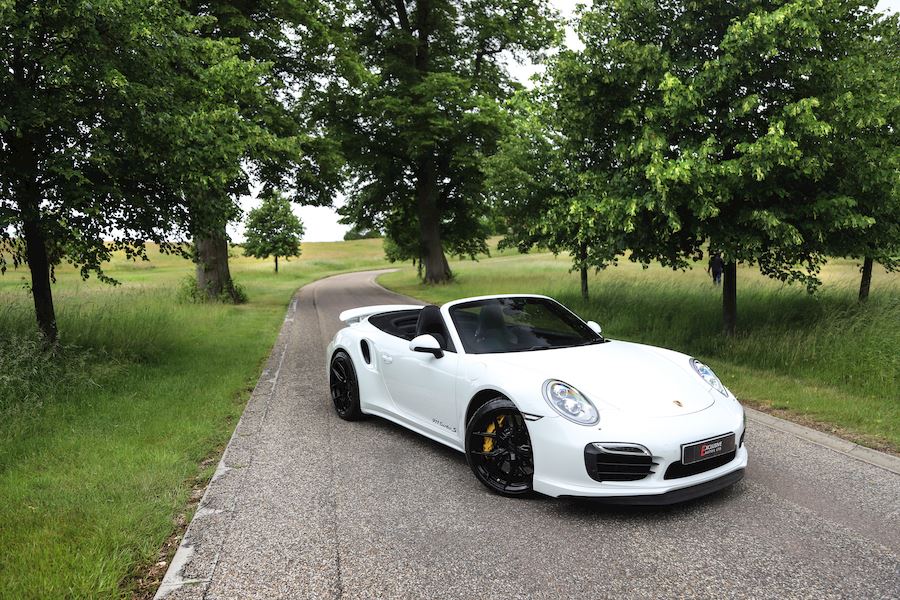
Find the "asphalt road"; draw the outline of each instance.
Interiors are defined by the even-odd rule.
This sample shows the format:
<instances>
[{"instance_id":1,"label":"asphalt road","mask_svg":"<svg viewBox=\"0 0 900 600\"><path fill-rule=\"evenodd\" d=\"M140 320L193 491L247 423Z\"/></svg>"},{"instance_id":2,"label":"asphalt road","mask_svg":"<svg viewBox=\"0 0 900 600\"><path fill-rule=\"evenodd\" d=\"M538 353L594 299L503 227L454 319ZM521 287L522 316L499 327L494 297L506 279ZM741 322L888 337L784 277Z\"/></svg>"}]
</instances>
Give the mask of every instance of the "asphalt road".
<instances>
[{"instance_id":1,"label":"asphalt road","mask_svg":"<svg viewBox=\"0 0 900 600\"><path fill-rule=\"evenodd\" d=\"M372 272L333 277L308 285L298 293L265 371L158 594L170 598L491 598L670 598L900 598L900 476L751 420L747 439L751 463L745 479L731 489L697 501L665 508L621 508L543 498L512 500L492 495L473 478L462 455L378 418L350 424L336 418L327 393L324 347L340 326L337 316L344 309L363 305L410 301L376 286Z\"/></svg>"}]
</instances>

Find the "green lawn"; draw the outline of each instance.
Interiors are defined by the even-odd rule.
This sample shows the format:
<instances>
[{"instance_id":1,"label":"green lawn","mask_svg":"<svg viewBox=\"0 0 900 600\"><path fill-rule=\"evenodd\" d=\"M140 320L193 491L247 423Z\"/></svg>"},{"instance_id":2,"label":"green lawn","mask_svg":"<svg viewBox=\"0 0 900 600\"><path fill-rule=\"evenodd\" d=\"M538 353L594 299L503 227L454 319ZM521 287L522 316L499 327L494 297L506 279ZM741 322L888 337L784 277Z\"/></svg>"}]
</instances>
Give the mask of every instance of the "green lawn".
<instances>
[{"instance_id":1,"label":"green lawn","mask_svg":"<svg viewBox=\"0 0 900 600\"><path fill-rule=\"evenodd\" d=\"M749 267L738 270L739 335L729 340L721 335L721 292L713 286L703 264L682 273L656 266L645 269L627 261L590 277L591 300L581 300L577 273L569 273L569 258L538 253L529 255L509 255L476 262L451 262L456 278L450 285L426 286L418 283L411 268L381 276L380 283L396 291L437 303L465 296L515 292L542 293L555 297L587 319L597 320L609 337L669 347L706 360L730 388L746 403L836 432L867 445L897 451L900 447L900 274L887 274L877 266L870 300L862 306L856 300L859 272L853 261L833 261L822 270L823 287L814 297L799 286L788 286L765 278Z\"/></svg>"},{"instance_id":2,"label":"green lawn","mask_svg":"<svg viewBox=\"0 0 900 600\"><path fill-rule=\"evenodd\" d=\"M281 263L281 274L272 273L273 263L237 257L232 262L233 275L249 294L250 303L239 306L180 303L178 288L193 266L183 259L152 254L150 263L132 263L117 257L107 272L124 283L114 288L94 281L82 282L71 269L60 269L54 290L63 347L57 357L44 357L37 349L30 301L19 270L0 278L0 549L0 598L120 597L130 595L129 576L153 558L174 528L173 517L185 507L192 480L211 474L198 472L200 462L223 447L239 417L282 322L284 312L294 290L312 279L336 272L384 266L380 239L346 243L304 244L303 258Z\"/></svg>"}]
</instances>

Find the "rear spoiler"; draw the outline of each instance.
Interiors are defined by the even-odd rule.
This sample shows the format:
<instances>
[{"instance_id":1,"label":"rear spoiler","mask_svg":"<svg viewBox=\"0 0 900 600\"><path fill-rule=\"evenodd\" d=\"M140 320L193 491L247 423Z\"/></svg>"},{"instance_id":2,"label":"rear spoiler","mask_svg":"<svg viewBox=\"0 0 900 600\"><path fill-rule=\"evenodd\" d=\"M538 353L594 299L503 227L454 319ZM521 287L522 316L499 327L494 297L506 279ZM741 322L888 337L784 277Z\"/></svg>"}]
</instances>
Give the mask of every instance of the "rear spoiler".
<instances>
[{"instance_id":1,"label":"rear spoiler","mask_svg":"<svg viewBox=\"0 0 900 600\"><path fill-rule=\"evenodd\" d=\"M421 309L423 305L378 305L361 307L347 310L339 314L339 320L349 325L358 322L367 317L375 314L405 310Z\"/></svg>"}]
</instances>

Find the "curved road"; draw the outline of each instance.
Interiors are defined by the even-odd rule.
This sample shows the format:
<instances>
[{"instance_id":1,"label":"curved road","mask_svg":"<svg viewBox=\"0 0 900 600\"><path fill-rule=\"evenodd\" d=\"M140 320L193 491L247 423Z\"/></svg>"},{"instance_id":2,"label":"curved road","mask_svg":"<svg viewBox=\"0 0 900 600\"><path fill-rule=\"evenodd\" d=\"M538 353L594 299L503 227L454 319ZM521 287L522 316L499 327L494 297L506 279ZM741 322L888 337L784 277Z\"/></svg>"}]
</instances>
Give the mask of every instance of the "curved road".
<instances>
[{"instance_id":1,"label":"curved road","mask_svg":"<svg viewBox=\"0 0 900 600\"><path fill-rule=\"evenodd\" d=\"M378 418L350 424L335 417L327 392L324 347L340 326L337 316L343 309L370 304L411 302L376 285L373 272L336 276L305 286L296 296L266 368L157 596L173 598L528 598L532 597L581 598L745 597L762 598L897 598L900 594L900 476L752 420L747 434L752 461L745 480L718 495L667 508L620 508L549 499L509 500L490 494L472 476L462 455Z\"/></svg>"}]
</instances>

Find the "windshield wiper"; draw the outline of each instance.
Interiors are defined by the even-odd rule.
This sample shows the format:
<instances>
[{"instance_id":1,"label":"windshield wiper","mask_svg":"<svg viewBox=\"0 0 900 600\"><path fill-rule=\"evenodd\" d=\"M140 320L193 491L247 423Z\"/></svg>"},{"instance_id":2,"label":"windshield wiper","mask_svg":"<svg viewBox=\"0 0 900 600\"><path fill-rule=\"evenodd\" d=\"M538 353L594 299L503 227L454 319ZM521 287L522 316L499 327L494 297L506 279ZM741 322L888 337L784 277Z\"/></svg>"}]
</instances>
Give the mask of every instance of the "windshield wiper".
<instances>
[{"instance_id":1,"label":"windshield wiper","mask_svg":"<svg viewBox=\"0 0 900 600\"><path fill-rule=\"evenodd\" d=\"M550 349L557 348L553 346L541 345L535 345L525 348L518 349L515 351L530 351Z\"/></svg>"},{"instance_id":2,"label":"windshield wiper","mask_svg":"<svg viewBox=\"0 0 900 600\"><path fill-rule=\"evenodd\" d=\"M516 352L522 352L552 349L562 349L597 344L606 342L607 340L603 337L569 345L535 345L528 347L515 349Z\"/></svg>"}]
</instances>

